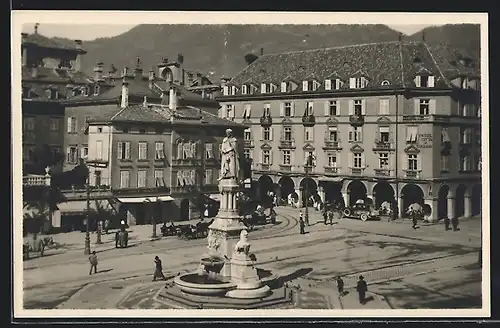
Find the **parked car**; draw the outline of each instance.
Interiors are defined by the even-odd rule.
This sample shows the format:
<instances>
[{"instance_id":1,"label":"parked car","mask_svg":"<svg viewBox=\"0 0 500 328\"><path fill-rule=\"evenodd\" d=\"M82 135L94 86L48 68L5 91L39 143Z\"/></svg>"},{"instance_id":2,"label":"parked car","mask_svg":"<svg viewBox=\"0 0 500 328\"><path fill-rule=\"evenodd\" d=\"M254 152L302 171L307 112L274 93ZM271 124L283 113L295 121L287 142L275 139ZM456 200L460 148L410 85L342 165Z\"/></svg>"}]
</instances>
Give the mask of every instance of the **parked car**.
<instances>
[{"instance_id":1,"label":"parked car","mask_svg":"<svg viewBox=\"0 0 500 328\"><path fill-rule=\"evenodd\" d=\"M374 206L370 204L365 204L365 201L358 201L354 205L345 208L342 213L343 217L350 218L361 219L362 221L366 221L370 219L379 219L380 214L378 210L375 210Z\"/></svg>"}]
</instances>

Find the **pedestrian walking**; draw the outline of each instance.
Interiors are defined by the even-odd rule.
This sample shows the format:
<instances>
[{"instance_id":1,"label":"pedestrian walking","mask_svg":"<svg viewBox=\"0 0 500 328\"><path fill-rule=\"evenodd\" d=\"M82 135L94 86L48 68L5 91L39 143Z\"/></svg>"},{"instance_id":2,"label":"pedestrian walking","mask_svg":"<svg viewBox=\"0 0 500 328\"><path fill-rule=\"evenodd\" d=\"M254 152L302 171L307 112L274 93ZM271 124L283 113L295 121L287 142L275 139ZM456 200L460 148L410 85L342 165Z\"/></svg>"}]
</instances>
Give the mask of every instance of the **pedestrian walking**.
<instances>
[{"instance_id":1,"label":"pedestrian walking","mask_svg":"<svg viewBox=\"0 0 500 328\"><path fill-rule=\"evenodd\" d=\"M329 210L328 213L329 221L330 225L333 225L333 219L334 215L333 210Z\"/></svg>"},{"instance_id":2,"label":"pedestrian walking","mask_svg":"<svg viewBox=\"0 0 500 328\"><path fill-rule=\"evenodd\" d=\"M455 217L451 219L451 223L453 228L453 231L459 231L460 229L458 227L459 221L457 217Z\"/></svg>"},{"instance_id":3,"label":"pedestrian walking","mask_svg":"<svg viewBox=\"0 0 500 328\"><path fill-rule=\"evenodd\" d=\"M104 223L104 226L105 234L108 234L109 232L110 220L108 219L106 219Z\"/></svg>"},{"instance_id":4,"label":"pedestrian walking","mask_svg":"<svg viewBox=\"0 0 500 328\"><path fill-rule=\"evenodd\" d=\"M344 282L343 280L339 275L336 279L338 291L339 295L342 296L344 295Z\"/></svg>"},{"instance_id":5,"label":"pedestrian walking","mask_svg":"<svg viewBox=\"0 0 500 328\"><path fill-rule=\"evenodd\" d=\"M325 225L327 225L328 216L328 212L325 208L323 211L324 226Z\"/></svg>"},{"instance_id":6,"label":"pedestrian walking","mask_svg":"<svg viewBox=\"0 0 500 328\"><path fill-rule=\"evenodd\" d=\"M367 288L367 284L363 276L360 276L358 281L357 284L356 290L357 290L359 296L359 300L360 304L364 304L365 302L366 293L368 289Z\"/></svg>"},{"instance_id":7,"label":"pedestrian walking","mask_svg":"<svg viewBox=\"0 0 500 328\"><path fill-rule=\"evenodd\" d=\"M156 281L157 278L161 278L162 280L166 280L166 278L163 273L162 270L162 263L159 257L157 256L156 255L154 261L155 265L155 269L152 282Z\"/></svg>"},{"instance_id":8,"label":"pedestrian walking","mask_svg":"<svg viewBox=\"0 0 500 328\"><path fill-rule=\"evenodd\" d=\"M90 268L89 275L93 274L92 273L92 269L96 275L97 271L98 259L95 251L94 250L90 256L89 255Z\"/></svg>"},{"instance_id":9,"label":"pedestrian walking","mask_svg":"<svg viewBox=\"0 0 500 328\"><path fill-rule=\"evenodd\" d=\"M448 217L445 217L444 219L445 231L451 230L450 229L450 221Z\"/></svg>"},{"instance_id":10,"label":"pedestrian walking","mask_svg":"<svg viewBox=\"0 0 500 328\"><path fill-rule=\"evenodd\" d=\"M302 215L299 219L299 222L300 234L305 234L305 223L302 217Z\"/></svg>"},{"instance_id":11,"label":"pedestrian walking","mask_svg":"<svg viewBox=\"0 0 500 328\"><path fill-rule=\"evenodd\" d=\"M418 223L416 215L413 215L412 218L412 223L413 223L412 227L413 229L417 229L418 228L417 223Z\"/></svg>"}]
</instances>

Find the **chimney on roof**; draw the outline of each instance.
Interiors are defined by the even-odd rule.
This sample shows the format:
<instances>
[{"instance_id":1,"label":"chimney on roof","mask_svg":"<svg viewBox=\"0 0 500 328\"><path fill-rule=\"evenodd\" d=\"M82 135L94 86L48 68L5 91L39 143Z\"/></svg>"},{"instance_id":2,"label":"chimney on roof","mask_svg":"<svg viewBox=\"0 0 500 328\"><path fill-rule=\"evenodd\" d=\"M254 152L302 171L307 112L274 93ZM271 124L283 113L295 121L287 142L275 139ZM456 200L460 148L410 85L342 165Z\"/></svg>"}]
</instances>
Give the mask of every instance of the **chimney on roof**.
<instances>
[{"instance_id":1,"label":"chimney on roof","mask_svg":"<svg viewBox=\"0 0 500 328\"><path fill-rule=\"evenodd\" d=\"M117 71L116 67L112 64L111 64L109 69L108 72L108 80L110 81L114 80L114 75Z\"/></svg>"},{"instance_id":2,"label":"chimney on roof","mask_svg":"<svg viewBox=\"0 0 500 328\"><path fill-rule=\"evenodd\" d=\"M174 87L171 87L169 93L169 109L175 111L177 108L177 92Z\"/></svg>"},{"instance_id":3,"label":"chimney on roof","mask_svg":"<svg viewBox=\"0 0 500 328\"><path fill-rule=\"evenodd\" d=\"M100 81L102 80L103 66L103 62L100 61L96 63L96 65L93 70L95 74L95 78L94 76L95 81Z\"/></svg>"},{"instance_id":4,"label":"chimney on roof","mask_svg":"<svg viewBox=\"0 0 500 328\"><path fill-rule=\"evenodd\" d=\"M37 34L38 34L38 29L40 24L39 23L35 23L34 29L34 33Z\"/></svg>"},{"instance_id":5,"label":"chimney on roof","mask_svg":"<svg viewBox=\"0 0 500 328\"><path fill-rule=\"evenodd\" d=\"M191 86L193 83L194 82L193 77L193 73L191 72L187 72L187 80L188 86Z\"/></svg>"},{"instance_id":6,"label":"chimney on roof","mask_svg":"<svg viewBox=\"0 0 500 328\"><path fill-rule=\"evenodd\" d=\"M134 77L137 79L141 79L142 77L143 70L141 66L141 62L140 57L137 57L136 64L136 66L133 72L134 72Z\"/></svg>"},{"instance_id":7,"label":"chimney on roof","mask_svg":"<svg viewBox=\"0 0 500 328\"><path fill-rule=\"evenodd\" d=\"M82 63L82 58L83 54L79 52L78 52L76 56L75 60L72 66L72 68L75 72L79 72L81 71ZM82 48L82 40L77 40L74 40L75 47L77 50L81 50Z\"/></svg>"},{"instance_id":8,"label":"chimney on roof","mask_svg":"<svg viewBox=\"0 0 500 328\"><path fill-rule=\"evenodd\" d=\"M78 49L81 49L82 47L82 40L76 39L78 40L74 40L75 47Z\"/></svg>"},{"instance_id":9,"label":"chimney on roof","mask_svg":"<svg viewBox=\"0 0 500 328\"><path fill-rule=\"evenodd\" d=\"M148 78L149 84L149 88L151 89L153 88L155 79L156 79L154 69L153 71L153 67L149 72L149 76Z\"/></svg>"},{"instance_id":10,"label":"chimney on roof","mask_svg":"<svg viewBox=\"0 0 500 328\"><path fill-rule=\"evenodd\" d=\"M197 73L198 86L202 86L203 84L203 75L201 73Z\"/></svg>"},{"instance_id":11,"label":"chimney on roof","mask_svg":"<svg viewBox=\"0 0 500 328\"><path fill-rule=\"evenodd\" d=\"M183 55L179 53L177 59L177 63L182 65L184 62L184 57Z\"/></svg>"},{"instance_id":12,"label":"chimney on roof","mask_svg":"<svg viewBox=\"0 0 500 328\"><path fill-rule=\"evenodd\" d=\"M127 78L128 68L126 67L124 67L122 78L122 82L121 99L121 108L125 108L128 107L129 103L129 90Z\"/></svg>"},{"instance_id":13,"label":"chimney on roof","mask_svg":"<svg viewBox=\"0 0 500 328\"><path fill-rule=\"evenodd\" d=\"M264 48L261 48L260 50L260 54L261 56L264 55Z\"/></svg>"}]
</instances>

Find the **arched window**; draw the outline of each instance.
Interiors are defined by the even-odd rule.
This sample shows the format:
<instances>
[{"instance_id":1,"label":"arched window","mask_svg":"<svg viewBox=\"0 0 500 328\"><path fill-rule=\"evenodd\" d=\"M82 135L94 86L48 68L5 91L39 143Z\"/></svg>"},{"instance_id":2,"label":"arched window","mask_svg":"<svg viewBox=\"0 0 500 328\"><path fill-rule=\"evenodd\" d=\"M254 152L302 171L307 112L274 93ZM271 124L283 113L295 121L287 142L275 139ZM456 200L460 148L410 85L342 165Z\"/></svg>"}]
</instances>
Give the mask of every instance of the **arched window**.
<instances>
[{"instance_id":1,"label":"arched window","mask_svg":"<svg viewBox=\"0 0 500 328\"><path fill-rule=\"evenodd\" d=\"M384 86L389 86L390 84L391 83L387 80L383 80L385 81L382 81L381 85Z\"/></svg>"}]
</instances>

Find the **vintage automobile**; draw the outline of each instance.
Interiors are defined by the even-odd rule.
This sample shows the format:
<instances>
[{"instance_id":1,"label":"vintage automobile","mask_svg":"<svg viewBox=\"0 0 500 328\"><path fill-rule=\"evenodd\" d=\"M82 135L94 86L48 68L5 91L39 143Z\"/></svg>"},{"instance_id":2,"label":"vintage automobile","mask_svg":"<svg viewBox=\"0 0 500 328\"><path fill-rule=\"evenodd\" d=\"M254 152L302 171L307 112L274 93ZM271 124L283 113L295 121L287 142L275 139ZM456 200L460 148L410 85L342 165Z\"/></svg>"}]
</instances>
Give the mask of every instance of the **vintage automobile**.
<instances>
[{"instance_id":1,"label":"vintage automobile","mask_svg":"<svg viewBox=\"0 0 500 328\"><path fill-rule=\"evenodd\" d=\"M342 213L344 218L350 218L361 219L362 221L366 221L370 219L379 219L380 214L378 210L375 210L374 206L366 203L362 200L358 200L354 205L345 208Z\"/></svg>"}]
</instances>

